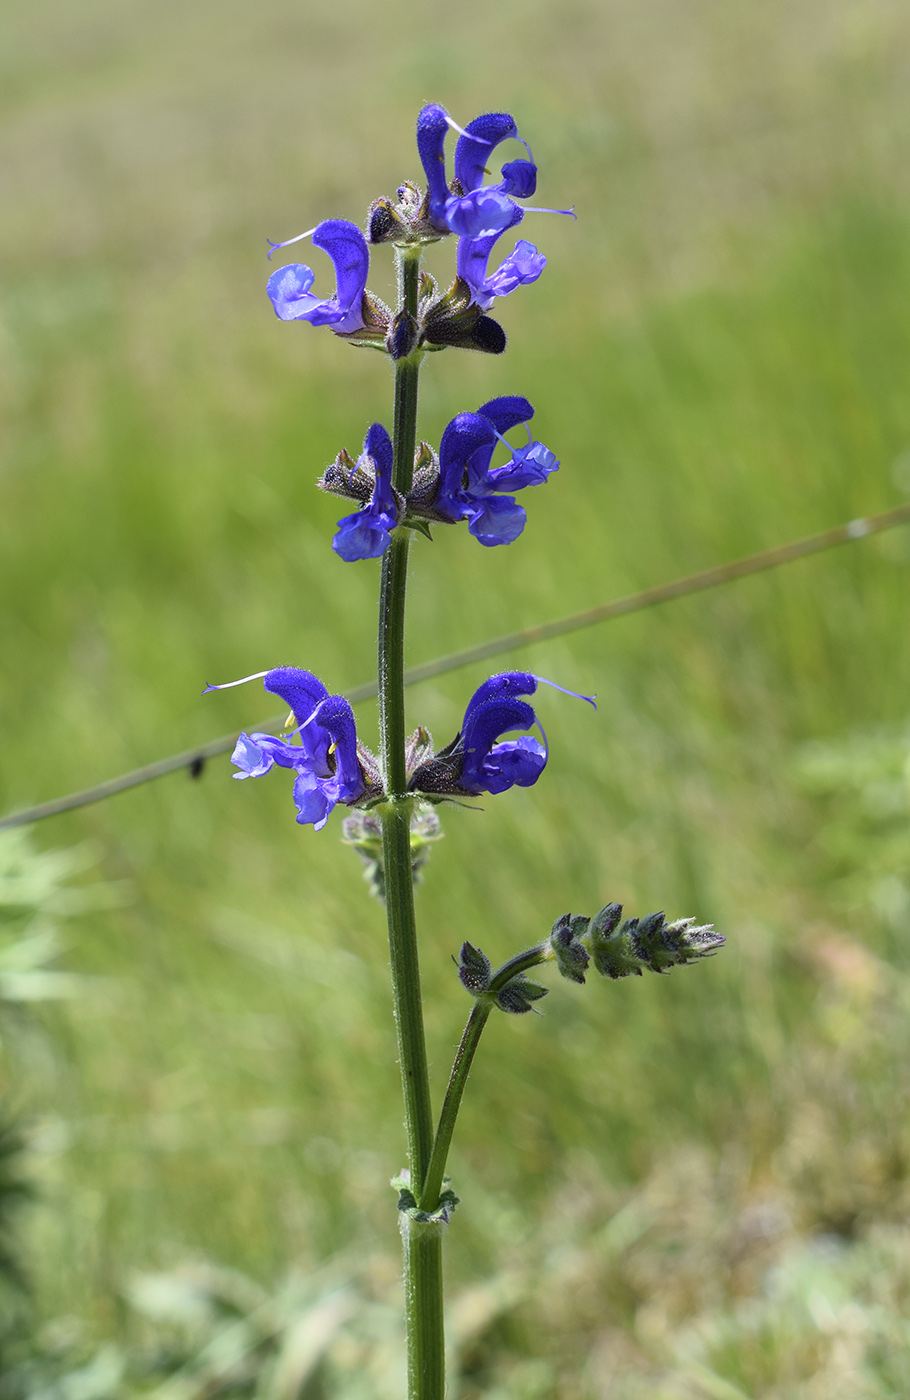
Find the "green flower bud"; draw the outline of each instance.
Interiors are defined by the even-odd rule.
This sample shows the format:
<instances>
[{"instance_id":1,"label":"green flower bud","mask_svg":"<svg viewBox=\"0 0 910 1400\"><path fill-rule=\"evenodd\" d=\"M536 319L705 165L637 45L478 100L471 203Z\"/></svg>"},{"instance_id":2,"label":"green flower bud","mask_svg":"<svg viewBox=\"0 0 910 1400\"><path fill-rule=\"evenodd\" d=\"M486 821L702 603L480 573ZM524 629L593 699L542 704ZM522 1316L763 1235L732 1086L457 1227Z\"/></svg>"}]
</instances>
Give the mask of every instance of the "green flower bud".
<instances>
[{"instance_id":1,"label":"green flower bud","mask_svg":"<svg viewBox=\"0 0 910 1400\"><path fill-rule=\"evenodd\" d=\"M590 954L579 940L587 933L590 922L589 917L569 914L565 914L556 921L550 933L549 943L560 973L569 980L584 985Z\"/></svg>"},{"instance_id":2,"label":"green flower bud","mask_svg":"<svg viewBox=\"0 0 910 1400\"><path fill-rule=\"evenodd\" d=\"M459 979L464 987L475 997L488 990L491 978L492 968L489 959L477 948L465 940L461 947L457 964Z\"/></svg>"},{"instance_id":3,"label":"green flower bud","mask_svg":"<svg viewBox=\"0 0 910 1400\"><path fill-rule=\"evenodd\" d=\"M713 954L726 940L716 932L713 925L696 925L695 918L683 918L667 924L662 912L644 917L639 923L636 934L642 960L655 972L664 972L674 965L683 965Z\"/></svg>"},{"instance_id":4,"label":"green flower bud","mask_svg":"<svg viewBox=\"0 0 910 1400\"><path fill-rule=\"evenodd\" d=\"M621 905L607 906L592 919L586 941L597 972L614 979L632 975L641 975L643 966L656 973L666 973L672 966L683 965L714 953L726 940L710 925L696 926L694 918L680 919L668 925L663 912L655 912L640 919L632 918L619 924Z\"/></svg>"},{"instance_id":5,"label":"green flower bud","mask_svg":"<svg viewBox=\"0 0 910 1400\"><path fill-rule=\"evenodd\" d=\"M585 941L589 949L595 968L601 975L616 979L632 975L641 975L641 969L637 957L637 950L629 935L628 928L629 921L618 928L623 906L616 904L611 904L604 907L592 918Z\"/></svg>"},{"instance_id":6,"label":"green flower bud","mask_svg":"<svg viewBox=\"0 0 910 1400\"><path fill-rule=\"evenodd\" d=\"M612 902L600 910L591 920L591 927L592 933L595 929L602 934L608 937L613 932L620 920L623 906Z\"/></svg>"},{"instance_id":7,"label":"green flower bud","mask_svg":"<svg viewBox=\"0 0 910 1400\"><path fill-rule=\"evenodd\" d=\"M342 842L353 847L365 865L364 876L372 893L381 900L385 900L385 874L384 870L382 826L380 819L371 812L357 810L342 822ZM438 816L432 807L420 805L412 814L410 821L410 844L412 876L415 884L422 878L422 871L429 859L432 843L442 838L443 834ZM419 743L419 736L427 732L418 730L412 738L412 742Z\"/></svg>"},{"instance_id":8,"label":"green flower bud","mask_svg":"<svg viewBox=\"0 0 910 1400\"><path fill-rule=\"evenodd\" d=\"M405 310L401 310L394 317L388 329L386 340L386 349L394 361L407 358L416 347L420 332L420 328L416 319Z\"/></svg>"},{"instance_id":9,"label":"green flower bud","mask_svg":"<svg viewBox=\"0 0 910 1400\"><path fill-rule=\"evenodd\" d=\"M510 1014L524 1014L532 1010L532 1003L546 996L549 990L540 984L527 979L524 974L518 973L496 994L496 1004L502 1010Z\"/></svg>"},{"instance_id":10,"label":"green flower bud","mask_svg":"<svg viewBox=\"0 0 910 1400\"><path fill-rule=\"evenodd\" d=\"M373 201L368 212L368 241L374 245L386 242L394 242L403 243L408 241L409 231L404 218L388 198L381 197Z\"/></svg>"},{"instance_id":11,"label":"green flower bud","mask_svg":"<svg viewBox=\"0 0 910 1400\"><path fill-rule=\"evenodd\" d=\"M499 323L483 313L473 299L471 289L463 279L457 277L452 286L424 310L421 342L429 348L437 349L449 346L478 350L494 354L503 353L506 343L506 337Z\"/></svg>"}]
</instances>

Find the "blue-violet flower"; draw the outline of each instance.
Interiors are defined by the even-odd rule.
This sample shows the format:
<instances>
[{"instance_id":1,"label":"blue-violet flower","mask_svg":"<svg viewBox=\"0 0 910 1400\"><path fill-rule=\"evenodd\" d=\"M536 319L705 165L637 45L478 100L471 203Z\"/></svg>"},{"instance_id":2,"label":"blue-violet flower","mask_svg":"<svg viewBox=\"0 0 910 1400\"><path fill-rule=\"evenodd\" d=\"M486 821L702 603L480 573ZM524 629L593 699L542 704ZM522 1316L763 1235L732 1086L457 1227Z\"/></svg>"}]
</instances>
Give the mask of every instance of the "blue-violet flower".
<instances>
[{"instance_id":1,"label":"blue-violet flower","mask_svg":"<svg viewBox=\"0 0 910 1400\"><path fill-rule=\"evenodd\" d=\"M530 438L527 446L515 448L502 437L510 428L529 422L535 411L526 398L505 395L482 405L476 413L460 413L449 422L442 436L439 457L440 469L439 486L433 509L440 517L454 521L468 518L470 533L487 547L513 542L523 532L527 513L512 496L495 494L541 483L559 467L559 460L541 443ZM492 456L498 442L503 442L512 454L511 460L501 467L491 469Z\"/></svg>"},{"instance_id":2,"label":"blue-violet flower","mask_svg":"<svg viewBox=\"0 0 910 1400\"><path fill-rule=\"evenodd\" d=\"M401 500L392 489L393 447L388 431L380 423L374 423L368 430L364 440L363 451L354 468L374 477L375 483L372 498L368 506L338 521L339 529L333 540L333 549L344 561L351 562L381 556L391 541L391 531L397 526L401 513Z\"/></svg>"},{"instance_id":3,"label":"blue-violet flower","mask_svg":"<svg viewBox=\"0 0 910 1400\"><path fill-rule=\"evenodd\" d=\"M374 776L363 772L352 707L342 696L332 695L313 674L295 667L280 667L221 686L206 686L206 691L226 688L262 677L266 691L278 696L289 706L298 727L290 742L265 733L241 734L230 760L240 771L232 776L238 779L261 776L277 765L295 771L293 797L297 810L297 822L321 829L337 802L352 806L367 794L368 782Z\"/></svg>"},{"instance_id":4,"label":"blue-violet flower","mask_svg":"<svg viewBox=\"0 0 910 1400\"><path fill-rule=\"evenodd\" d=\"M327 253L333 262L336 274L336 293L330 297L322 299L309 292L316 275L311 268L301 264L290 264L277 269L269 278L267 292L278 317L285 321L302 320L316 326L329 325L336 334L349 334L364 328L363 299L369 267L369 250L363 233L357 226L347 220L325 220L312 231L313 244Z\"/></svg>"},{"instance_id":5,"label":"blue-violet flower","mask_svg":"<svg viewBox=\"0 0 910 1400\"><path fill-rule=\"evenodd\" d=\"M516 785L526 787L535 784L546 765L548 753L545 736L532 706L518 697L533 694L541 683L586 701L596 708L594 698L579 695L531 673L507 672L490 678L477 689L468 704L460 732L446 748L416 769L408 786L415 791L478 795L484 792L498 794ZM518 730L528 730L536 725L544 738L543 744L527 733L516 739L503 740L502 735Z\"/></svg>"}]
</instances>

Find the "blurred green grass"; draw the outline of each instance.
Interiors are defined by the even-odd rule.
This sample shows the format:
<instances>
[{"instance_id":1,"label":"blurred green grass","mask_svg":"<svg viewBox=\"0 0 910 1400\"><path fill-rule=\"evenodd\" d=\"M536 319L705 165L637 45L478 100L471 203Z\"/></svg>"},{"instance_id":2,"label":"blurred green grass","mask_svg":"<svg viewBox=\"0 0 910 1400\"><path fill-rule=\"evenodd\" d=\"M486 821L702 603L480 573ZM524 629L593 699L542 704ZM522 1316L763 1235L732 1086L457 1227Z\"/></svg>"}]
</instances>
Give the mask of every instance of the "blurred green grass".
<instances>
[{"instance_id":1,"label":"blurred green grass","mask_svg":"<svg viewBox=\"0 0 910 1400\"><path fill-rule=\"evenodd\" d=\"M361 220L368 200L418 172L411 125L423 100L440 99L461 119L493 106L514 110L541 166L541 203L578 204L579 223L540 216L523 228L551 259L541 283L501 304L511 345L500 361L446 353L426 365L420 431L434 441L452 413L502 391L528 394L562 471L533 497L527 534L512 549L483 552L460 531L414 548L409 651L415 661L894 504L905 496L910 445L907 11L893 3L563 5L427 7L343 3L319 14L288 5L41 5L4 12L0 322L5 450L0 481L0 582L4 595L2 810L78 787L265 715L251 689L198 699L202 684L281 663L305 664L338 688L369 677L378 569L344 566L327 547L338 508L311 481L391 400L387 366L306 327L277 325L263 297L265 236L286 237L330 214ZM827 1232L863 1240L898 1216L907 1169L898 1087L908 1059L903 1037L862 1031L876 1004L825 949L830 927L904 977L907 915L883 910L864 876L876 837L805 789L793 774L803 748L906 718L908 541L904 531L516 655L516 661L600 698L596 718L554 694L540 704L553 752L545 783L474 812L452 811L420 896L430 1048L440 1086L466 1009L448 957L466 935L499 959L566 909L592 910L608 899L716 920L730 940L714 963L658 982L553 989L542 1023L496 1023L471 1085L452 1169L464 1200L447 1256L453 1290L533 1253L539 1221L599 1230L632 1191L675 1177L715 1182L723 1224L691 1226L684 1191L667 1208L688 1255L708 1227L731 1239L756 1201L778 1200L788 1224L739 1271L711 1257L711 1286L663 1279L659 1239L633 1282L595 1268L587 1305L549 1331L520 1318L476 1351L477 1384L504 1394L616 1395L674 1365L667 1336L680 1319L752 1296L770 1258ZM193 785L177 777L37 829L42 847L94 839L106 876L130 882L131 905L81 919L66 965L98 980L64 1012L45 1014L46 1040L6 1046L5 1093L37 1122L35 1168L43 1194L26 1236L40 1315L81 1312L98 1338L126 1329L120 1298L130 1272L203 1254L270 1284L294 1262L309 1269L337 1250L394 1251L388 1186L403 1150L381 919L334 834L297 830L282 782L234 786L222 762ZM483 671L477 668L414 689L410 714L446 740ZM716 1366L748 1395L803 1395L786 1346L778 1376L743 1358ZM603 1387L579 1356L601 1356L607 1340L626 1364ZM515 1359L528 1349L545 1369L530 1378ZM844 833L835 873L827 834Z\"/></svg>"}]
</instances>

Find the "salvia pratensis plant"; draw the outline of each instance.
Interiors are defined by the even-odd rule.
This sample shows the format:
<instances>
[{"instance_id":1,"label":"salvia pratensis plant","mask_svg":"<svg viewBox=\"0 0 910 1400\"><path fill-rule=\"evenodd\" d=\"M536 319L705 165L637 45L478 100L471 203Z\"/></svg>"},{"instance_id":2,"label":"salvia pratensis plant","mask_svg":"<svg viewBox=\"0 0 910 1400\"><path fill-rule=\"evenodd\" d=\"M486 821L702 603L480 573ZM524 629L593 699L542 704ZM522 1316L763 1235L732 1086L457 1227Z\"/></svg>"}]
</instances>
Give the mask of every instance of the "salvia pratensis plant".
<instances>
[{"instance_id":1,"label":"salvia pratensis plant","mask_svg":"<svg viewBox=\"0 0 910 1400\"><path fill-rule=\"evenodd\" d=\"M258 679L289 708L285 736L241 734L232 757L238 780L288 770L297 823L322 829L336 806L344 806L343 839L360 853L371 889L386 906L409 1164L395 1180L403 1239L409 1400L442 1400L445 1391L442 1242L457 1199L444 1172L470 1065L491 1011L528 1014L548 991L526 974L548 961L576 985L592 971L612 979L668 970L712 954L724 941L711 926L657 914L623 919L621 906L610 902L592 916L562 914L545 936L495 969L480 948L463 941L456 963L459 980L473 1002L437 1119L432 1112L421 1000L413 887L441 830L437 809L443 802L475 805L478 798L538 783L550 755L537 713L539 687L564 688L529 672L509 671L487 679L467 701L459 731L438 750L426 728L406 733L403 680L406 582L411 541L463 523L481 545L512 545L524 531L528 513L516 494L546 483L561 463L530 428L536 411L526 398L510 394L455 413L436 445L417 439L418 379L425 355L452 348L503 354L506 334L490 312L497 300L540 278L547 261L534 244L522 238L490 269L498 243L531 213L575 211L531 210L538 170L511 114L487 112L461 128L439 104L428 104L417 117L417 148L426 184L402 183L394 200L380 196L369 207L365 232L346 220L330 219L270 249L270 253L307 238L333 263L336 287L325 296L312 291L317 274L306 264L290 263L273 271L266 289L278 318L326 328L353 346L379 350L395 364L392 427L372 422L356 457L342 448L317 485L355 505L339 522L331 547L347 563L381 558L378 640L380 744L376 754L360 739L350 704L305 668L279 665L227 685ZM398 304L393 310L367 288L371 256L382 245L391 244L398 269ZM444 289L420 267L425 246L456 237L454 281ZM521 154L494 170L502 143L520 144ZM445 147L451 131L457 134L450 178ZM562 692L595 707L594 698Z\"/></svg>"}]
</instances>

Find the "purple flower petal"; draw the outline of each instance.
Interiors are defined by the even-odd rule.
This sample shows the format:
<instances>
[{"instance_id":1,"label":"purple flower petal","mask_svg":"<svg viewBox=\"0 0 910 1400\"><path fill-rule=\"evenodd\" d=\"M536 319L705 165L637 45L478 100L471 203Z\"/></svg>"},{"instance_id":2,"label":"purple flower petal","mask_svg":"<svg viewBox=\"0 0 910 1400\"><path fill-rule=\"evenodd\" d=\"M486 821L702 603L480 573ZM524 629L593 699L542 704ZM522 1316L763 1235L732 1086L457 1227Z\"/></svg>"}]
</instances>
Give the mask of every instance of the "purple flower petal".
<instances>
[{"instance_id":1,"label":"purple flower petal","mask_svg":"<svg viewBox=\"0 0 910 1400\"><path fill-rule=\"evenodd\" d=\"M333 328L340 333L347 333L363 328L362 299L369 271L369 249L363 232L354 224L345 220L326 220L319 224L313 234L313 245L328 253L335 268L337 288L334 302L342 317Z\"/></svg>"},{"instance_id":2,"label":"purple flower petal","mask_svg":"<svg viewBox=\"0 0 910 1400\"><path fill-rule=\"evenodd\" d=\"M547 477L559 468L560 462L551 451L538 441L533 441L525 447L513 449L513 456L510 462L501 467L492 469L489 473L489 482L492 488L498 491L511 491L544 483Z\"/></svg>"},{"instance_id":3,"label":"purple flower petal","mask_svg":"<svg viewBox=\"0 0 910 1400\"><path fill-rule=\"evenodd\" d=\"M302 320L313 322L317 314L322 316L321 324L330 323L333 317L335 321L340 321L345 314L328 301L312 295L309 290L315 278L314 270L303 264L290 264L279 268L270 275L267 285L267 293L279 318L285 321Z\"/></svg>"},{"instance_id":4,"label":"purple flower petal","mask_svg":"<svg viewBox=\"0 0 910 1400\"><path fill-rule=\"evenodd\" d=\"M245 733L240 733L230 761L242 771L231 775L237 779L260 776L269 771L274 763L274 758L262 744L255 741L261 737L252 738Z\"/></svg>"},{"instance_id":5,"label":"purple flower petal","mask_svg":"<svg viewBox=\"0 0 910 1400\"><path fill-rule=\"evenodd\" d=\"M466 729L471 722L474 712L482 705L494 699L502 699L535 694L539 680L534 674L511 671L494 675L481 684L475 692L468 704L462 728Z\"/></svg>"},{"instance_id":6,"label":"purple flower petal","mask_svg":"<svg viewBox=\"0 0 910 1400\"><path fill-rule=\"evenodd\" d=\"M527 518L527 512L512 496L475 496L474 508L469 515L469 531L481 544L490 547L512 543L523 533Z\"/></svg>"},{"instance_id":7,"label":"purple flower petal","mask_svg":"<svg viewBox=\"0 0 910 1400\"><path fill-rule=\"evenodd\" d=\"M514 206L509 198L495 190L482 189L462 197L452 196L447 199L445 205L445 216L447 225L452 232L461 236L478 237L495 236L512 225Z\"/></svg>"},{"instance_id":8,"label":"purple flower petal","mask_svg":"<svg viewBox=\"0 0 910 1400\"><path fill-rule=\"evenodd\" d=\"M340 696L330 696L321 703L309 723L324 730L332 737L332 747L330 752L335 764L334 776L325 784L325 790L333 795L333 800L348 803L355 801L362 795L365 789L357 754L356 725L352 709L348 701Z\"/></svg>"},{"instance_id":9,"label":"purple flower petal","mask_svg":"<svg viewBox=\"0 0 910 1400\"><path fill-rule=\"evenodd\" d=\"M537 722L532 706L518 699L492 698L472 708L469 704L462 733L464 757L460 783L467 791L480 792L487 790L487 762L494 744L504 734L515 729L528 730Z\"/></svg>"},{"instance_id":10,"label":"purple flower petal","mask_svg":"<svg viewBox=\"0 0 910 1400\"><path fill-rule=\"evenodd\" d=\"M466 193L482 187L492 150L504 140L517 138L518 132L514 118L508 113L489 113L481 115L469 122L456 145L454 165L455 175Z\"/></svg>"},{"instance_id":11,"label":"purple flower petal","mask_svg":"<svg viewBox=\"0 0 910 1400\"><path fill-rule=\"evenodd\" d=\"M332 549L347 563L381 556L391 543L391 533L399 522L400 506L392 489L393 447L390 436L382 424L375 423L368 429L364 442L364 449L358 465L375 474L375 484L372 498L368 506L337 521L339 528L333 539Z\"/></svg>"},{"instance_id":12,"label":"purple flower petal","mask_svg":"<svg viewBox=\"0 0 910 1400\"><path fill-rule=\"evenodd\" d=\"M491 459L496 440L492 425L488 419L473 413L460 413L451 420L444 431L440 444L439 460L440 466L440 486L436 504L439 509L450 512L454 519L461 519L464 514L461 503L461 493L464 477L469 461L482 450L486 451L486 462Z\"/></svg>"},{"instance_id":13,"label":"purple flower petal","mask_svg":"<svg viewBox=\"0 0 910 1400\"><path fill-rule=\"evenodd\" d=\"M536 191L537 179L537 166L530 160L518 159L503 165L501 171L503 178L500 188L502 193L518 198L527 198L533 196Z\"/></svg>"},{"instance_id":14,"label":"purple flower petal","mask_svg":"<svg viewBox=\"0 0 910 1400\"><path fill-rule=\"evenodd\" d=\"M547 753L543 745L531 736L523 736L518 739L494 745L484 765L485 790L494 795L504 791L514 785L529 787L536 783L546 765Z\"/></svg>"},{"instance_id":15,"label":"purple flower petal","mask_svg":"<svg viewBox=\"0 0 910 1400\"><path fill-rule=\"evenodd\" d=\"M487 276L487 267L493 248L502 234L522 221L525 212L517 205L513 205L510 221L504 228L489 235L459 238L456 259L456 270L458 275L470 288L473 300L485 311L492 303L494 295L485 291Z\"/></svg>"},{"instance_id":16,"label":"purple flower petal","mask_svg":"<svg viewBox=\"0 0 910 1400\"><path fill-rule=\"evenodd\" d=\"M532 284L539 278L548 263L546 257L538 252L537 247L526 240L519 240L511 254L506 257L493 274L486 278L484 285L486 293L492 296L504 296L509 294L519 286Z\"/></svg>"},{"instance_id":17,"label":"purple flower petal","mask_svg":"<svg viewBox=\"0 0 910 1400\"><path fill-rule=\"evenodd\" d=\"M535 410L527 399L519 396L502 396L487 402L478 409L478 413L490 421L497 432L503 434L512 428L529 421L533 418Z\"/></svg>"},{"instance_id":18,"label":"purple flower petal","mask_svg":"<svg viewBox=\"0 0 910 1400\"><path fill-rule=\"evenodd\" d=\"M296 819L299 824L313 824L316 831L321 830L335 804L334 800L328 797L318 780L311 772L301 772L295 781L293 789L293 798L298 814Z\"/></svg>"},{"instance_id":19,"label":"purple flower petal","mask_svg":"<svg viewBox=\"0 0 910 1400\"><path fill-rule=\"evenodd\" d=\"M377 476L387 477L390 481L393 468L393 446L391 438L387 430L382 424L377 422L371 425L366 434L363 447L364 454L371 457L376 466Z\"/></svg>"},{"instance_id":20,"label":"purple flower petal","mask_svg":"<svg viewBox=\"0 0 910 1400\"><path fill-rule=\"evenodd\" d=\"M332 541L332 547L335 553L346 562L352 562L381 557L391 542L391 531L398 525L395 516L383 511L378 511L371 506L337 521L339 528Z\"/></svg>"}]
</instances>

